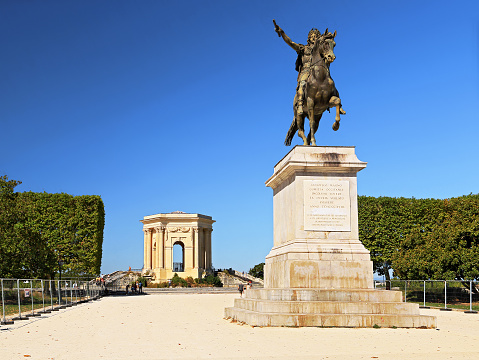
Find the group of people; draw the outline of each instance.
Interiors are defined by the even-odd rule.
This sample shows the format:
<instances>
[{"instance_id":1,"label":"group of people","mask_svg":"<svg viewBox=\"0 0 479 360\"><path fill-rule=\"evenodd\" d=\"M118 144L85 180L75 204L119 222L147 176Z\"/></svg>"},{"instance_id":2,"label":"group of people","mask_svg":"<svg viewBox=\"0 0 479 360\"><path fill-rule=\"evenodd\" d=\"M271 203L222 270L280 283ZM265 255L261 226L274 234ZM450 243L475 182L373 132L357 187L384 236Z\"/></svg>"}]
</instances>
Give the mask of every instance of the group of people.
<instances>
[{"instance_id":1,"label":"group of people","mask_svg":"<svg viewBox=\"0 0 479 360\"><path fill-rule=\"evenodd\" d=\"M142 294L143 292L142 288L143 286L142 282L136 281L131 286L131 290L130 288L130 284L127 284L126 287L126 295L135 294Z\"/></svg>"},{"instance_id":2,"label":"group of people","mask_svg":"<svg viewBox=\"0 0 479 360\"><path fill-rule=\"evenodd\" d=\"M240 297L242 297L242 295L245 289L250 289L252 286L252 281L250 280L246 285L242 284L239 284L238 288L239 294L240 292Z\"/></svg>"}]
</instances>

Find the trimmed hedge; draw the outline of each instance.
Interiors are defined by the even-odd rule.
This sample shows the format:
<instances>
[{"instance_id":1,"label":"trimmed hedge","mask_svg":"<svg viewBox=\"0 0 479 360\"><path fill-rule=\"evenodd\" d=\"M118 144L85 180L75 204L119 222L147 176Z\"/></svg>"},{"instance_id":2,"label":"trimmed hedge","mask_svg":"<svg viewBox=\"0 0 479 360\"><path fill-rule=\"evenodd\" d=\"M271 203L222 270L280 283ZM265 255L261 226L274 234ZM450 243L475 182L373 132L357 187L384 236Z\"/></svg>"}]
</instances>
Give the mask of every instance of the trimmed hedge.
<instances>
[{"instance_id":1,"label":"trimmed hedge","mask_svg":"<svg viewBox=\"0 0 479 360\"><path fill-rule=\"evenodd\" d=\"M389 269L394 269L394 275L404 279L479 279L479 195L470 195L443 200L435 199L425 199L358 196L359 238L370 252L375 271L389 279Z\"/></svg>"},{"instance_id":2,"label":"trimmed hedge","mask_svg":"<svg viewBox=\"0 0 479 360\"><path fill-rule=\"evenodd\" d=\"M0 232L0 238L5 256L0 256L0 261L7 261L10 266L0 266L0 277L53 277L59 269L59 261L63 261L62 272L67 276L97 275L100 273L104 223L104 206L100 196L77 196L61 193L57 194L26 192L22 193L13 193L5 190L0 196L9 200L10 215L6 221L1 221L5 214L0 214ZM7 180L4 176L1 180Z\"/></svg>"},{"instance_id":3,"label":"trimmed hedge","mask_svg":"<svg viewBox=\"0 0 479 360\"><path fill-rule=\"evenodd\" d=\"M104 206L100 196L89 195L75 196L62 193L58 194L25 192L18 195L24 209L26 217L26 226L33 231L41 234L41 238L55 253L55 262L59 259L63 262L63 271L70 275L96 275L100 273L104 223Z\"/></svg>"}]
</instances>

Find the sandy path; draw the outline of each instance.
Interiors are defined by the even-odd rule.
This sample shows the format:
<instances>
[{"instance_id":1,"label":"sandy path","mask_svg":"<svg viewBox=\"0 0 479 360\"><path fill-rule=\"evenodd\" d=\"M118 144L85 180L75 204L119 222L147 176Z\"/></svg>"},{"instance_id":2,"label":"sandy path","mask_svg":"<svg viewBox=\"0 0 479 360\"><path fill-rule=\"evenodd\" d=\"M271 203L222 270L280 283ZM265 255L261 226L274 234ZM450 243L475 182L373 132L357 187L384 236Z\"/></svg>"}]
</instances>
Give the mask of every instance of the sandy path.
<instances>
[{"instance_id":1,"label":"sandy path","mask_svg":"<svg viewBox=\"0 0 479 360\"><path fill-rule=\"evenodd\" d=\"M218 294L184 295L172 294L135 297L104 298L100 301L84 304L55 313L48 317L16 323L12 326L2 326L0 333L0 359L163 359L392 359L479 359L479 314L465 314L461 312L441 312L437 310L422 310L438 317L438 330L394 329L261 328L231 323L222 318L224 307L231 306L236 295L228 294Z\"/></svg>"}]
</instances>

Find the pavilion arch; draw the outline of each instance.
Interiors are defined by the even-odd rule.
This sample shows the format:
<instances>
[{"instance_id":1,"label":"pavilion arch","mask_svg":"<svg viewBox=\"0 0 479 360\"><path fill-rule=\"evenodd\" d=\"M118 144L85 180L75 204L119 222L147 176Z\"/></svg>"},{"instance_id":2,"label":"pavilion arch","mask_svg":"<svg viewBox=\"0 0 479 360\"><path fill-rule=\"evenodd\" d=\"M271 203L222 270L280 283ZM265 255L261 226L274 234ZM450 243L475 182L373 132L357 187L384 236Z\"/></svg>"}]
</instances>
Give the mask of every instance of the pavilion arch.
<instances>
[{"instance_id":1,"label":"pavilion arch","mask_svg":"<svg viewBox=\"0 0 479 360\"><path fill-rule=\"evenodd\" d=\"M184 243L180 240L177 240L173 245L172 267L173 271L174 272L178 273L179 272L183 272L185 268L185 247ZM180 252L180 254L178 257L178 252Z\"/></svg>"},{"instance_id":2,"label":"pavilion arch","mask_svg":"<svg viewBox=\"0 0 479 360\"><path fill-rule=\"evenodd\" d=\"M140 221L143 223L144 239L144 257L143 274L150 273L154 282L162 282L172 278L174 274L174 260L173 255L175 244L181 246L182 250L182 258L183 270L180 277L188 277L199 278L207 274L212 273L212 250L211 243L212 225L215 221L209 216L198 214L191 214L180 212L172 212L174 213L160 214L146 216Z\"/></svg>"}]
</instances>

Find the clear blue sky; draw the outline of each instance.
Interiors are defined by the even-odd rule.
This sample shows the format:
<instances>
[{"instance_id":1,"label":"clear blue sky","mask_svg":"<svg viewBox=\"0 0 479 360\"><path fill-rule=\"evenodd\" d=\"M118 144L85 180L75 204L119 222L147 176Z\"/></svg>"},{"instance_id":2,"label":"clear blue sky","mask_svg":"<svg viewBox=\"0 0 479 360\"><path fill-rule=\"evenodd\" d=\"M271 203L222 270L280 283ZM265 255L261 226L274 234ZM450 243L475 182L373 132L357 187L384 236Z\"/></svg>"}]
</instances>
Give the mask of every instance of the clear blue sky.
<instances>
[{"instance_id":1,"label":"clear blue sky","mask_svg":"<svg viewBox=\"0 0 479 360\"><path fill-rule=\"evenodd\" d=\"M273 167L290 149L282 144L292 119L292 104L297 74L294 70L296 55L274 32L273 17L294 41L305 44L310 28L337 30L336 60L330 67L347 114L342 118L340 131L332 131L333 113L323 116L316 138L319 145L355 146L359 159L369 164L358 176L358 190L361 195L447 198L479 192L479 109L479 2L473 1L208 1L0 1L0 174L23 182L16 191L101 195L105 205L106 219L104 234L102 272L143 267L143 239L141 219L147 215L178 210L209 215L216 220L213 235L213 265L218 268L231 267L245 271L263 260L272 246L272 190L263 184L273 173ZM301 144L296 136L293 144Z\"/></svg>"}]
</instances>

